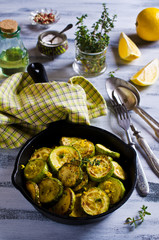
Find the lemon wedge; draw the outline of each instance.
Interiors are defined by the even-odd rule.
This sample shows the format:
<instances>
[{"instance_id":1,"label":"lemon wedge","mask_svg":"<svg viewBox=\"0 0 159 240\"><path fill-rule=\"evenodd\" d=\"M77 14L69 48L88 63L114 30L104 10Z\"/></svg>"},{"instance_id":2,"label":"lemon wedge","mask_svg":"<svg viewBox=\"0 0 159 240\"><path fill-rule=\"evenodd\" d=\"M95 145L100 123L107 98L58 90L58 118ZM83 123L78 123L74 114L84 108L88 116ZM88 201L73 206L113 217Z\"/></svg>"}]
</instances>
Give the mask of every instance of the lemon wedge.
<instances>
[{"instance_id":1,"label":"lemon wedge","mask_svg":"<svg viewBox=\"0 0 159 240\"><path fill-rule=\"evenodd\" d=\"M153 60L146 65L146 66L139 70L136 74L132 76L130 80L135 84L140 86L144 86L151 85L158 79L159 75L159 60L157 59L155 59Z\"/></svg>"},{"instance_id":2,"label":"lemon wedge","mask_svg":"<svg viewBox=\"0 0 159 240\"><path fill-rule=\"evenodd\" d=\"M141 52L140 51L134 42L133 42L123 31L120 35L118 47L118 51L120 58L127 61L131 61L135 59L140 57L141 56Z\"/></svg>"}]
</instances>

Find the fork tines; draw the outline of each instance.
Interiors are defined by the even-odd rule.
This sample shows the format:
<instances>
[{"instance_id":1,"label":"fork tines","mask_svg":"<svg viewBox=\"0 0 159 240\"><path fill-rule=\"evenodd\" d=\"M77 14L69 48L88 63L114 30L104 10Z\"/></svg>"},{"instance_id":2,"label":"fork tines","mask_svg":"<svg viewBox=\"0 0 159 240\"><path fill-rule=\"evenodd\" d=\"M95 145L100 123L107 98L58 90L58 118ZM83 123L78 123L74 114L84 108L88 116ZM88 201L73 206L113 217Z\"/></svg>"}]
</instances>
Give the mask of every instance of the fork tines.
<instances>
[{"instance_id":1,"label":"fork tines","mask_svg":"<svg viewBox=\"0 0 159 240\"><path fill-rule=\"evenodd\" d=\"M124 104L120 104L116 101L112 101L112 103L113 107L116 112L116 114L120 116L120 120L121 119L125 118L123 119L129 119L130 121L130 117L128 113L127 109Z\"/></svg>"},{"instance_id":2,"label":"fork tines","mask_svg":"<svg viewBox=\"0 0 159 240\"><path fill-rule=\"evenodd\" d=\"M125 104L120 104L116 101L112 101L112 105L116 113L118 121L119 126L125 130L128 137L128 133L127 132L130 126L130 117L126 108L124 105Z\"/></svg>"}]
</instances>

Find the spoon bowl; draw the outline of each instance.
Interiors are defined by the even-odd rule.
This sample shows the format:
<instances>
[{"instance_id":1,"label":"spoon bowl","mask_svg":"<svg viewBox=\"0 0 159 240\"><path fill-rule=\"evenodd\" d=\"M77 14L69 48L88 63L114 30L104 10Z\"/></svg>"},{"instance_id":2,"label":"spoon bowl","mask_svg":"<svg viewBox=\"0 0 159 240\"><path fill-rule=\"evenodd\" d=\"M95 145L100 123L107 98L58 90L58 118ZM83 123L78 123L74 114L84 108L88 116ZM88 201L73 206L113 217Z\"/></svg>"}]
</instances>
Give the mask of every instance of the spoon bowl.
<instances>
[{"instance_id":1,"label":"spoon bowl","mask_svg":"<svg viewBox=\"0 0 159 240\"><path fill-rule=\"evenodd\" d=\"M117 87L114 91L116 92L119 97L121 102L124 103L124 104L128 110L134 110L135 107L138 107L139 103L138 99L134 93L129 89L125 87Z\"/></svg>"}]
</instances>

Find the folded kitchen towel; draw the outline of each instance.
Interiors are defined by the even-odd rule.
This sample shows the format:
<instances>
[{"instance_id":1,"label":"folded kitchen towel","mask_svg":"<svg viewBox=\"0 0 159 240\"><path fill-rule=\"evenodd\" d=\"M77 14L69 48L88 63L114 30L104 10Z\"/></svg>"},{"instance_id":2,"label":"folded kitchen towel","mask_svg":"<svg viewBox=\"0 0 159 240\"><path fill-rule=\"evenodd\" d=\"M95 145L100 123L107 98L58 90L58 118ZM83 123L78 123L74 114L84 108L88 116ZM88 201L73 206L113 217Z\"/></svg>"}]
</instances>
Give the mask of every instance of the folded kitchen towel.
<instances>
[{"instance_id":1,"label":"folded kitchen towel","mask_svg":"<svg viewBox=\"0 0 159 240\"><path fill-rule=\"evenodd\" d=\"M105 100L93 85L88 80L80 76L71 77L68 82L59 82L55 81L44 83L35 83L27 72L17 73L11 76L2 82L0 86L0 148L13 148L20 147L28 139L47 127L49 123L60 120L66 119L71 122L85 124L90 124L90 119L105 115L107 112L107 108Z\"/></svg>"}]
</instances>

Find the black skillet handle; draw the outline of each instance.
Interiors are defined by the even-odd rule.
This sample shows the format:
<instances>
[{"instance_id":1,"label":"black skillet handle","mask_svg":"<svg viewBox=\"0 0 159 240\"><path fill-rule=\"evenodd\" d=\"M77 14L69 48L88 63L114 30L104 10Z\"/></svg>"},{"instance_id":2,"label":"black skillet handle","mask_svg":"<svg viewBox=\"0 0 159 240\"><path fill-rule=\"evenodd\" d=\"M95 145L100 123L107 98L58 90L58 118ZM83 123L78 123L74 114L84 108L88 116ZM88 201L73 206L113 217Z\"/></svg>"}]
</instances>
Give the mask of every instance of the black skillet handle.
<instances>
[{"instance_id":1,"label":"black skillet handle","mask_svg":"<svg viewBox=\"0 0 159 240\"><path fill-rule=\"evenodd\" d=\"M27 70L30 76L31 76L35 83L39 83L48 82L48 78L44 67L41 63L35 62L37 63L32 63L28 65Z\"/></svg>"}]
</instances>

